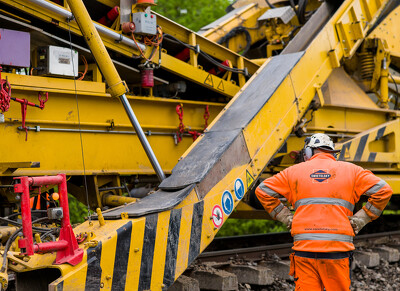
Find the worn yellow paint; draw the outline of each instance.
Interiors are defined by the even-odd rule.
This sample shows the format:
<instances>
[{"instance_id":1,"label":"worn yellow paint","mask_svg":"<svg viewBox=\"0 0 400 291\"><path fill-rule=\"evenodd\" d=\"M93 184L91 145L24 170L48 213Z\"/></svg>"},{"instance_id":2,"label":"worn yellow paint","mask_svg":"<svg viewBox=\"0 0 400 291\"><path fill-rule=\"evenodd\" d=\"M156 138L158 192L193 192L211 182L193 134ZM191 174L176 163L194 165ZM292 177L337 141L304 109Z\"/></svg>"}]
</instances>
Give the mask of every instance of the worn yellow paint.
<instances>
[{"instance_id":1,"label":"worn yellow paint","mask_svg":"<svg viewBox=\"0 0 400 291\"><path fill-rule=\"evenodd\" d=\"M87 269L88 268L86 262L86 254L85 257L81 264L77 266L74 268L70 268L66 274L51 284L49 290L52 291L57 291L57 286L56 288L58 282L64 281L63 285L63 289L66 290L74 290L78 291L82 290L83 291L85 290L85 286Z\"/></svg>"},{"instance_id":2,"label":"worn yellow paint","mask_svg":"<svg viewBox=\"0 0 400 291\"><path fill-rule=\"evenodd\" d=\"M145 217L139 218L135 220L132 226L132 232L130 250L129 256L127 272L126 276L126 280L125 291L133 290L137 290L138 288L140 272L140 268L144 241L143 240L145 228Z\"/></svg>"},{"instance_id":3,"label":"worn yellow paint","mask_svg":"<svg viewBox=\"0 0 400 291\"><path fill-rule=\"evenodd\" d=\"M102 282L104 285L104 290L111 290L112 279L106 279L108 276L113 277L114 264L118 263L119 262L115 262L115 256L117 244L117 237L116 233L112 233L112 234L102 246L102 250L100 264L102 271Z\"/></svg>"},{"instance_id":4,"label":"worn yellow paint","mask_svg":"<svg viewBox=\"0 0 400 291\"><path fill-rule=\"evenodd\" d=\"M10 74L2 74L7 76L12 86L13 97L26 98L31 102L38 103L37 96L40 91L49 92L49 99L43 110L37 108L29 107L27 111L27 126L32 127L40 126L41 130L37 132L29 131L27 140L25 143L25 132L16 130L21 124L21 110L19 104L12 101L9 111L4 114L6 123L0 124L0 133L8 139L1 139L0 144L2 148L6 149L13 145L13 155L9 155L7 150L0 153L0 160L4 163L14 163L41 162L41 168L19 168L12 174L17 175L25 175L56 174L62 171L68 174L78 175L83 173L79 133L77 131L79 127L73 80L47 77L25 76ZM82 130L93 130L101 132L82 133L84 147L86 172L87 173L152 174L153 170L144 152L118 99L109 97L105 92L105 87L104 83L77 81L77 94L79 102L80 123ZM214 102L188 101L153 97L127 96L144 130L164 134L160 135L152 134L148 139L156 154L164 171L168 174L172 169L185 149L193 143L191 136L184 136L182 141L176 146L173 135L178 131L179 119L174 108L179 104L183 104L184 112L183 122L188 127L201 132L204 127L204 114L206 105L209 105L210 123L224 105ZM55 130L74 130L76 132L44 131L43 127ZM128 132L123 134L112 134L116 131Z\"/></svg>"},{"instance_id":5,"label":"worn yellow paint","mask_svg":"<svg viewBox=\"0 0 400 291\"><path fill-rule=\"evenodd\" d=\"M165 211L158 214L157 233L155 243L155 247L154 252L152 273L151 290L158 290L162 289L163 285L163 276L165 267L166 249L168 240L168 236L170 215L170 211Z\"/></svg>"},{"instance_id":6,"label":"worn yellow paint","mask_svg":"<svg viewBox=\"0 0 400 291\"><path fill-rule=\"evenodd\" d=\"M193 205L187 205L186 207L182 208L181 221L179 236L179 244L177 256L176 263L175 279L177 279L182 272L187 268L190 238L192 221Z\"/></svg>"}]
</instances>

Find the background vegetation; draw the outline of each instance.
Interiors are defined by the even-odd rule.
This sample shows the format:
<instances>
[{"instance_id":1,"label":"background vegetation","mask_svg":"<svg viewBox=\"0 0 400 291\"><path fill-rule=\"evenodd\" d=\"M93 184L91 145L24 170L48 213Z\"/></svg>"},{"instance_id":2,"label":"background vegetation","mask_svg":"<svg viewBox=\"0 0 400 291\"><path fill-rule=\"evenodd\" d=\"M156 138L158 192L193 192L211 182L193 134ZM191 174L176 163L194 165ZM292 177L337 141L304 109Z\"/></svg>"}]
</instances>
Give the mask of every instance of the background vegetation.
<instances>
[{"instance_id":1,"label":"background vegetation","mask_svg":"<svg viewBox=\"0 0 400 291\"><path fill-rule=\"evenodd\" d=\"M69 193L68 198L70 214L71 224L81 223L85 221L85 217L87 217L88 216L87 207L76 199L75 197L70 194Z\"/></svg>"},{"instance_id":2,"label":"background vegetation","mask_svg":"<svg viewBox=\"0 0 400 291\"><path fill-rule=\"evenodd\" d=\"M194 31L198 31L202 27L210 23L226 14L225 9L230 5L231 1L227 0L159 0L156 1L157 5L153 10L174 21Z\"/></svg>"},{"instance_id":3,"label":"background vegetation","mask_svg":"<svg viewBox=\"0 0 400 291\"><path fill-rule=\"evenodd\" d=\"M282 223L275 221L269 220L251 219L228 219L217 234L217 237L228 236L254 234L289 231L285 227Z\"/></svg>"}]
</instances>

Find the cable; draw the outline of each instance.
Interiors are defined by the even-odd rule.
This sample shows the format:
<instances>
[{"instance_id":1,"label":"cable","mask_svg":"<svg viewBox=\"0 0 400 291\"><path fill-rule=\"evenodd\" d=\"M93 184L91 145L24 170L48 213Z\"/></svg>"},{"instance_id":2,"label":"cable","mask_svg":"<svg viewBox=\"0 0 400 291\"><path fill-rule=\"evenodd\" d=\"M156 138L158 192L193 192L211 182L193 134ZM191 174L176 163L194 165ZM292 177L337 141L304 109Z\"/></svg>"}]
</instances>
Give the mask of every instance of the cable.
<instances>
[{"instance_id":1,"label":"cable","mask_svg":"<svg viewBox=\"0 0 400 291\"><path fill-rule=\"evenodd\" d=\"M196 47L183 42L173 36L168 34L164 34L164 38L166 38L182 45L196 52L197 52L204 57L210 62L215 65L227 71L243 74L243 75L248 76L248 73L246 69L242 69L232 68L224 65L220 63L214 59L209 55Z\"/></svg>"},{"instance_id":2,"label":"cable","mask_svg":"<svg viewBox=\"0 0 400 291\"><path fill-rule=\"evenodd\" d=\"M41 237L40 237L42 241L48 236L51 236L52 240L55 241L55 235L54 237L53 232L59 232L59 229L53 228L55 229L52 229L49 231L41 235Z\"/></svg>"},{"instance_id":3,"label":"cable","mask_svg":"<svg viewBox=\"0 0 400 291\"><path fill-rule=\"evenodd\" d=\"M1 217L0 216L0 221L2 221L9 224L16 226L22 226L22 223L20 223L16 221ZM34 230L38 232L45 232L49 230L45 228L36 227L32 226L32 230ZM47 217L44 218L48 219Z\"/></svg>"},{"instance_id":4,"label":"cable","mask_svg":"<svg viewBox=\"0 0 400 291\"><path fill-rule=\"evenodd\" d=\"M14 213L8 216L7 216L3 218L9 219L16 216L21 215L21 212L17 212L19 213ZM47 213L47 211L45 210L31 210L31 213Z\"/></svg>"},{"instance_id":5,"label":"cable","mask_svg":"<svg viewBox=\"0 0 400 291\"><path fill-rule=\"evenodd\" d=\"M275 6L268 1L270 0L265 0L268 5L271 9L275 9L277 7ZM292 1L294 0L290 0Z\"/></svg>"},{"instance_id":6,"label":"cable","mask_svg":"<svg viewBox=\"0 0 400 291\"><path fill-rule=\"evenodd\" d=\"M300 24L304 24L306 21L305 14L306 8L308 1L309 0L299 0L298 9L298 16Z\"/></svg>"},{"instance_id":7,"label":"cable","mask_svg":"<svg viewBox=\"0 0 400 291\"><path fill-rule=\"evenodd\" d=\"M79 80L83 80L83 79L85 76L88 70L88 64L86 58L82 55L81 54L81 59L83 60L85 67L85 69L83 73L80 73L83 75L79 78L77 79Z\"/></svg>"},{"instance_id":8,"label":"cable","mask_svg":"<svg viewBox=\"0 0 400 291\"><path fill-rule=\"evenodd\" d=\"M89 201L88 187L87 182L86 171L84 155L84 150L82 134L80 117L79 104L77 93L76 81L74 77L74 79L75 94L77 109L78 125L80 137L81 149L82 162L84 178L84 183L86 195L87 206L88 216L89 222L91 222L90 206ZM70 26L70 22L68 20L68 27L70 46L72 62L73 64L73 53L72 42ZM73 73L75 77L75 69L73 65Z\"/></svg>"},{"instance_id":9,"label":"cable","mask_svg":"<svg viewBox=\"0 0 400 291\"><path fill-rule=\"evenodd\" d=\"M13 241L15 240L19 233L22 229L22 227L21 227L11 235L6 244L4 249L3 256L3 261L2 266L0 272L3 273L6 271L7 267L7 262L8 262L7 258L7 254L10 248Z\"/></svg>"},{"instance_id":10,"label":"cable","mask_svg":"<svg viewBox=\"0 0 400 291\"><path fill-rule=\"evenodd\" d=\"M226 43L226 47L229 48L229 40L239 34L242 33L245 35L246 39L246 46L242 53L242 55L245 55L249 50L251 46L251 36L246 27L240 26L238 26L229 31L225 36L220 39L217 43L220 44Z\"/></svg>"},{"instance_id":11,"label":"cable","mask_svg":"<svg viewBox=\"0 0 400 291\"><path fill-rule=\"evenodd\" d=\"M12 234L8 240L4 249L3 257L3 261L2 266L0 272L3 273L6 271L7 267L7 262L8 262L7 258L7 254L10 248L12 243L16 238L20 232L23 228L21 226L19 229ZM46 218L42 218L32 221L32 224L40 222L47 220L49 220L49 218L45 217Z\"/></svg>"},{"instance_id":12,"label":"cable","mask_svg":"<svg viewBox=\"0 0 400 291\"><path fill-rule=\"evenodd\" d=\"M150 62L151 62L155 55L155 51L157 47L159 47L162 42L163 38L163 32L160 26L157 25L157 34L151 38L151 39L146 36L145 38L144 36L144 44L148 46L153 46L153 48L149 58L146 58L145 54L144 53L141 49L136 40L134 33L132 31L132 38L137 46L142 57L143 58L146 60L145 65L146 65Z\"/></svg>"}]
</instances>

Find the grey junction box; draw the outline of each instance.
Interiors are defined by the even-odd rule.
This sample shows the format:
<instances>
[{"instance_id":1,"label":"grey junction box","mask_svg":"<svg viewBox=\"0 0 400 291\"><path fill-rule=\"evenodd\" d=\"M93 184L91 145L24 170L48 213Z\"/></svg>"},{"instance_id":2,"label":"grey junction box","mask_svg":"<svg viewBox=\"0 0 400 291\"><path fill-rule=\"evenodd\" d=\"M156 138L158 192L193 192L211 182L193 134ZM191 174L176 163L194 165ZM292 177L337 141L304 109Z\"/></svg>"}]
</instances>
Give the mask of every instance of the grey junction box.
<instances>
[{"instance_id":1,"label":"grey junction box","mask_svg":"<svg viewBox=\"0 0 400 291\"><path fill-rule=\"evenodd\" d=\"M132 21L135 25L135 32L133 33L144 34L155 35L157 32L157 26L156 15L149 13L143 12L139 12L137 13L133 13L132 16Z\"/></svg>"}]
</instances>

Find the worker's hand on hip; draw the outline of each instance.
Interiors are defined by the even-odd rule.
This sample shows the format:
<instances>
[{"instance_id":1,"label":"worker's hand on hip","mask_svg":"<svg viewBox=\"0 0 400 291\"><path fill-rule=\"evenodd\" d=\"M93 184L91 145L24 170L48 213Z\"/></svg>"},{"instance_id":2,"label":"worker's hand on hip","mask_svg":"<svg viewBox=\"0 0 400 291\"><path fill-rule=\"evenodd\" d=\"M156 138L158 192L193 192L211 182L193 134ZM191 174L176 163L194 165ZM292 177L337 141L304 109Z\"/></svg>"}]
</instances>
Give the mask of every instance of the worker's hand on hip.
<instances>
[{"instance_id":1,"label":"worker's hand on hip","mask_svg":"<svg viewBox=\"0 0 400 291\"><path fill-rule=\"evenodd\" d=\"M350 223L353 229L355 234L358 234L361 229L368 223L372 220L371 219L364 210L365 209L362 209L352 216L349 217Z\"/></svg>"},{"instance_id":2,"label":"worker's hand on hip","mask_svg":"<svg viewBox=\"0 0 400 291\"><path fill-rule=\"evenodd\" d=\"M286 225L286 226L290 231L291 229L293 219L293 215L290 210L286 207L284 207L276 216L276 220L277 220L281 222Z\"/></svg>"}]
</instances>

